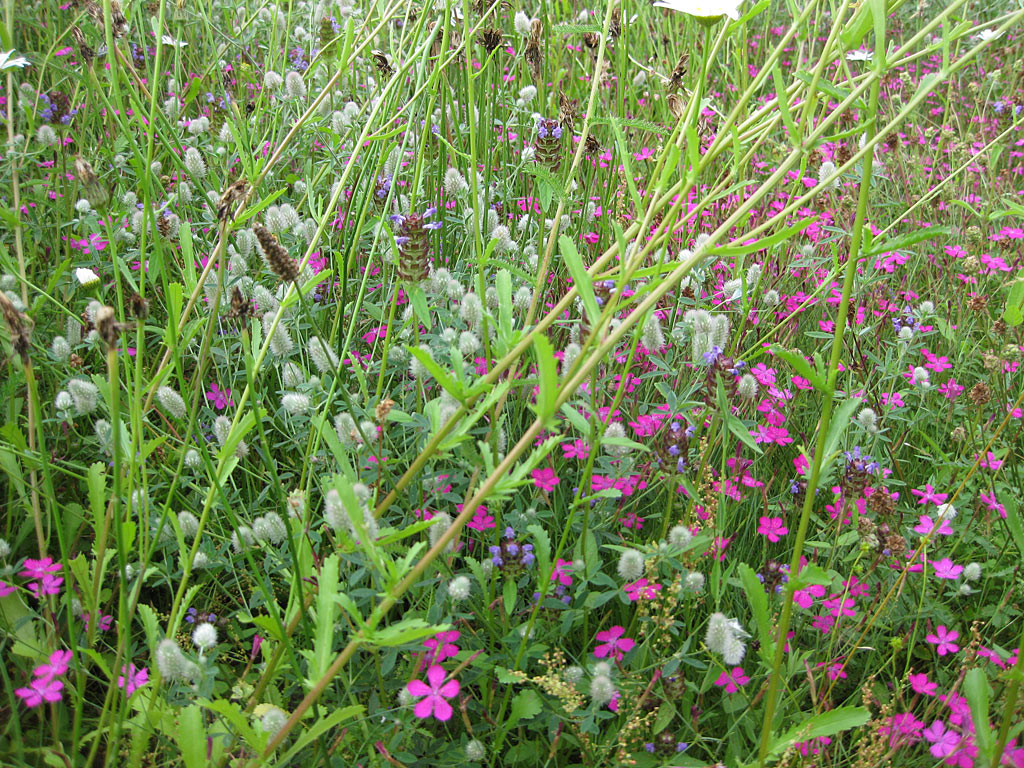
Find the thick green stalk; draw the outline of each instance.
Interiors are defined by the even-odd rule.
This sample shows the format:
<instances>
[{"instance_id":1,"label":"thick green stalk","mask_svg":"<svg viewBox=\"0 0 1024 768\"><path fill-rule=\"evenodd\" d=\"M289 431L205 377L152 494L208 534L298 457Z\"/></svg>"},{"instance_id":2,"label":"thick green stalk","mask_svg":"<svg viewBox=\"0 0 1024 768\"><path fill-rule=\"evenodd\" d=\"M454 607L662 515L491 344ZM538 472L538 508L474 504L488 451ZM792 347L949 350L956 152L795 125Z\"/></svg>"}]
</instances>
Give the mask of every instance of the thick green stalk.
<instances>
[{"instance_id":1,"label":"thick green stalk","mask_svg":"<svg viewBox=\"0 0 1024 768\"><path fill-rule=\"evenodd\" d=\"M874 152L870 151L864 156L859 197L849 253L847 258L842 293L829 362L822 414L820 419L811 472L806 491L790 564L791 578L787 585L779 626L768 692L765 698L765 710L758 757L760 767L765 766L771 741L773 719L778 699L778 690L782 676L782 667L794 600L797 573L823 464L826 442L831 422L836 383L854 282L868 209ZM876 77L872 83L867 114L867 144L874 139L877 129L878 100L880 87L880 78Z\"/></svg>"}]
</instances>

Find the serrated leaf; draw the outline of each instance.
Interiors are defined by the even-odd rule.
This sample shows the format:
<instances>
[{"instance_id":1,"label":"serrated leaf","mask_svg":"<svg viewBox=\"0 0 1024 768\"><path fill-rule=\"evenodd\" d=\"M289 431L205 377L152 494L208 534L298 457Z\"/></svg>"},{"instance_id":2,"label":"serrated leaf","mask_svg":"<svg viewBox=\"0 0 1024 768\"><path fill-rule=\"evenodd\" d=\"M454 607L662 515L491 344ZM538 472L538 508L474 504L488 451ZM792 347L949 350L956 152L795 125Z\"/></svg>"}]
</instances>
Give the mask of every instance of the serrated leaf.
<instances>
[{"instance_id":1,"label":"serrated leaf","mask_svg":"<svg viewBox=\"0 0 1024 768\"><path fill-rule=\"evenodd\" d=\"M771 349L774 355L778 356L792 367L796 373L811 383L818 392L825 392L825 383L800 352L786 349L777 344L772 344Z\"/></svg>"},{"instance_id":2,"label":"serrated leaf","mask_svg":"<svg viewBox=\"0 0 1024 768\"><path fill-rule=\"evenodd\" d=\"M178 714L178 728L177 733L179 750L183 761L186 768L206 768L206 760L207 740L202 718L202 711L197 704L193 704L180 710Z\"/></svg>"},{"instance_id":3,"label":"serrated leaf","mask_svg":"<svg viewBox=\"0 0 1024 768\"><path fill-rule=\"evenodd\" d=\"M452 397L461 402L466 399L466 393L462 386L439 365L426 350L411 346L406 346L407 350L429 371L434 378Z\"/></svg>"},{"instance_id":4,"label":"serrated leaf","mask_svg":"<svg viewBox=\"0 0 1024 768\"><path fill-rule=\"evenodd\" d=\"M506 726L507 729L511 729L521 721L531 719L540 713L543 708L543 703L539 695L533 689L526 689L521 691L513 698Z\"/></svg>"},{"instance_id":5,"label":"serrated leaf","mask_svg":"<svg viewBox=\"0 0 1024 768\"><path fill-rule=\"evenodd\" d=\"M436 625L428 624L423 618L409 618L375 631L368 635L364 634L365 640L374 645L386 647L397 646L415 642L421 638L434 635L447 629L447 625Z\"/></svg>"},{"instance_id":6,"label":"serrated leaf","mask_svg":"<svg viewBox=\"0 0 1024 768\"><path fill-rule=\"evenodd\" d=\"M538 568L538 572L543 577L548 577L551 561L551 548L550 539L548 534L544 527L538 524L532 524L527 526L527 531L532 535L534 543L534 553L537 560Z\"/></svg>"}]
</instances>

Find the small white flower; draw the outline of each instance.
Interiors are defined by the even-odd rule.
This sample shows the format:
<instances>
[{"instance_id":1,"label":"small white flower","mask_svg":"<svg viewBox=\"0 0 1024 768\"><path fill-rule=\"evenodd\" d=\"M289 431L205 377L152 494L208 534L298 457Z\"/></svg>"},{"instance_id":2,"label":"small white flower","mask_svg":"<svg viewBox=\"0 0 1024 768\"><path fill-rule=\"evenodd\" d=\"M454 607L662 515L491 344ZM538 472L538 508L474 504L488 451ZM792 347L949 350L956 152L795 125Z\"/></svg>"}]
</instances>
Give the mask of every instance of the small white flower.
<instances>
[{"instance_id":1,"label":"small white flower","mask_svg":"<svg viewBox=\"0 0 1024 768\"><path fill-rule=\"evenodd\" d=\"M992 29L986 29L981 31L973 38L981 42L986 42L1000 38L1003 33Z\"/></svg>"},{"instance_id":2,"label":"small white flower","mask_svg":"<svg viewBox=\"0 0 1024 768\"><path fill-rule=\"evenodd\" d=\"M205 621L194 630L192 637L193 642L201 651L205 651L214 646L217 642L217 631L213 624Z\"/></svg>"},{"instance_id":3,"label":"small white flower","mask_svg":"<svg viewBox=\"0 0 1024 768\"><path fill-rule=\"evenodd\" d=\"M712 19L724 15L733 20L739 20L739 0L658 0L654 6L692 15L700 19Z\"/></svg>"},{"instance_id":4,"label":"small white flower","mask_svg":"<svg viewBox=\"0 0 1024 768\"><path fill-rule=\"evenodd\" d=\"M75 276L76 278L82 286L88 287L99 283L100 279L96 272L91 269L85 268L77 268L75 271Z\"/></svg>"},{"instance_id":5,"label":"small white flower","mask_svg":"<svg viewBox=\"0 0 1024 768\"><path fill-rule=\"evenodd\" d=\"M183 41L179 41L172 37L168 35L162 35L162 44L172 46L178 48L182 48L186 47L189 43Z\"/></svg>"},{"instance_id":6,"label":"small white flower","mask_svg":"<svg viewBox=\"0 0 1024 768\"><path fill-rule=\"evenodd\" d=\"M8 51L0 51L0 70L4 70L17 67L22 68L29 65L30 62L23 56L14 57L15 51L12 49Z\"/></svg>"},{"instance_id":7,"label":"small white flower","mask_svg":"<svg viewBox=\"0 0 1024 768\"><path fill-rule=\"evenodd\" d=\"M857 50L847 52L845 57L847 61L856 62L869 62L873 60L873 51Z\"/></svg>"}]
</instances>

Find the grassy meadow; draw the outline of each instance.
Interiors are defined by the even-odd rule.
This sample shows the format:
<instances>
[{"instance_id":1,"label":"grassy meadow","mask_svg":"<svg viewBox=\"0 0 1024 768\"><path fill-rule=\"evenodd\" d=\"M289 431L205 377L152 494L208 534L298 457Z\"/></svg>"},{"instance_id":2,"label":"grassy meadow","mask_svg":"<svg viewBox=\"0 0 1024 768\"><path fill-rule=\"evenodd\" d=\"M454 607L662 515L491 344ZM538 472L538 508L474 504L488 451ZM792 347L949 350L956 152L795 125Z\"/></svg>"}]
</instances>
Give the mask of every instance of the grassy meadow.
<instances>
[{"instance_id":1,"label":"grassy meadow","mask_svg":"<svg viewBox=\"0 0 1024 768\"><path fill-rule=\"evenodd\" d=\"M505 0L2 0L0 29L0 766L72 768L440 767L1024 767L1024 573L1024 41L1020 0L675 0L651 1Z\"/></svg>"}]
</instances>

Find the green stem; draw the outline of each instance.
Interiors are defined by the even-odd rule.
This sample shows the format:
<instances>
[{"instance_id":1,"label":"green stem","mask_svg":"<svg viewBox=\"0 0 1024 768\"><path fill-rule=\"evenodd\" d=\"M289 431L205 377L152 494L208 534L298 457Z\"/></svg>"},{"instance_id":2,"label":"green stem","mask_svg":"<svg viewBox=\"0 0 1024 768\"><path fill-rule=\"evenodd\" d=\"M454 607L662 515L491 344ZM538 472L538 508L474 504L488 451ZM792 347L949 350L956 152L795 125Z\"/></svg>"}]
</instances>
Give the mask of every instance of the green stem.
<instances>
[{"instance_id":1,"label":"green stem","mask_svg":"<svg viewBox=\"0 0 1024 768\"><path fill-rule=\"evenodd\" d=\"M771 672L768 692L765 698L765 711L761 734L758 760L761 767L765 766L771 741L773 719L778 700L778 691L782 676L781 670L797 583L796 575L800 566L800 560L824 460L825 447L831 421L839 367L854 281L868 208L874 151L869 151L864 158L859 197L849 253L846 265L842 293L829 362L822 414L820 420L810 479L806 491L790 564L790 573L795 576L788 582L776 642L775 655ZM880 79L876 78L872 83L867 114L867 140L872 140L877 130L878 103Z\"/></svg>"}]
</instances>

